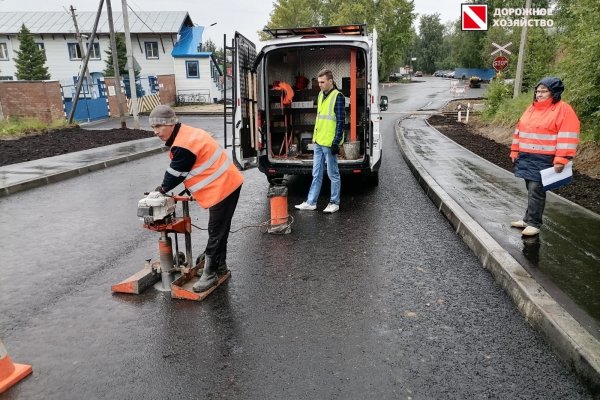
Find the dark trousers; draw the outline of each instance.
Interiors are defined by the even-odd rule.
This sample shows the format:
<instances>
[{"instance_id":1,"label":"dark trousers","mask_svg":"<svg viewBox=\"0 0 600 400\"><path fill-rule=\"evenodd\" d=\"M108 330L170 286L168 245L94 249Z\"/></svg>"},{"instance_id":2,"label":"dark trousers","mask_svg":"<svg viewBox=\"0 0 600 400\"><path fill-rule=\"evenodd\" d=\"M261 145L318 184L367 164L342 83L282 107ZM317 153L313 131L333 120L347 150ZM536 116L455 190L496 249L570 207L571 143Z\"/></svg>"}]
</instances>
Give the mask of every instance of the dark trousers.
<instances>
[{"instance_id":1,"label":"dark trousers","mask_svg":"<svg viewBox=\"0 0 600 400\"><path fill-rule=\"evenodd\" d=\"M523 221L532 226L538 228L540 228L542 224L542 219L545 206L546 193L541 182L525 180L527 191L528 189L528 203L526 212Z\"/></svg>"},{"instance_id":2,"label":"dark trousers","mask_svg":"<svg viewBox=\"0 0 600 400\"><path fill-rule=\"evenodd\" d=\"M205 255L214 257L214 261L219 265L224 264L226 260L228 238L231 226L231 222L240 196L241 186L227 197L215 205L209 208L209 213L208 232L209 236L205 251Z\"/></svg>"}]
</instances>

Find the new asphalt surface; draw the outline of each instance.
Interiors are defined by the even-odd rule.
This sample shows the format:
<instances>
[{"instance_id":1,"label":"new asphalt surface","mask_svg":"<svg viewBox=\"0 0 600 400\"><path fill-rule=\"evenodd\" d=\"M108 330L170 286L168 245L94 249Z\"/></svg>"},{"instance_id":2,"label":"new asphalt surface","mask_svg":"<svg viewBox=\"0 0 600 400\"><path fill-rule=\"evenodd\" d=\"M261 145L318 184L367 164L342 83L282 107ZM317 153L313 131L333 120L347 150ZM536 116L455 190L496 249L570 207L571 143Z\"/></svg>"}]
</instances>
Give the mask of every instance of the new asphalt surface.
<instances>
[{"instance_id":1,"label":"new asphalt surface","mask_svg":"<svg viewBox=\"0 0 600 400\"><path fill-rule=\"evenodd\" d=\"M588 284L596 278L600 247L598 236L600 220L598 216L553 195L549 198L544 229L538 240L532 243L522 240L517 231L506 227L508 222L521 216L526 196L522 182L453 143L428 126L422 114L431 109L439 108L439 104L430 104L416 113L383 113L384 119L399 120L393 125L394 135L407 164L429 197L459 235L510 296L530 324L536 328L565 362L576 370L592 388L592 392L598 393L598 378L600 349L597 338L597 293L586 293L586 285L574 283L574 288L563 288L552 269L575 264L583 282ZM153 138L83 152L0 168L0 185L4 196L163 151L162 143ZM220 352L234 354L243 350L229 345L226 338ZM349 336L338 339L348 341L348 345L361 346L348 330ZM224 314L221 323L233 328L237 322ZM326 314L325 304L311 304L314 309ZM315 387L328 380L315 376ZM162 356L179 360L176 351ZM298 225L308 230L307 222L299 218ZM379 334L386 338L386 327L379 327ZM298 330L295 341L302 341L302 331ZM357 320L349 324L356 327L363 325ZM394 87L383 89L393 96ZM258 374L265 367L254 365ZM402 397L410 398L410 392L403 391ZM231 388L223 387L223 393L231 393ZM306 276L306 284L310 285L312 277ZM383 306L379 312L392 312ZM307 393L319 394L312 387ZM272 382L276 377L267 377L266 382ZM170 384L163 376L161 380L166 385ZM276 349L286 344L273 344ZM340 333L347 330L340 325ZM356 394L356 398L370 397ZM297 362L304 358L299 353ZM272 398L283 398L272 393ZM55 388L55 393L65 393ZM329 323L337 324L335 318ZM324 362L328 359L326 350Z\"/></svg>"}]
</instances>

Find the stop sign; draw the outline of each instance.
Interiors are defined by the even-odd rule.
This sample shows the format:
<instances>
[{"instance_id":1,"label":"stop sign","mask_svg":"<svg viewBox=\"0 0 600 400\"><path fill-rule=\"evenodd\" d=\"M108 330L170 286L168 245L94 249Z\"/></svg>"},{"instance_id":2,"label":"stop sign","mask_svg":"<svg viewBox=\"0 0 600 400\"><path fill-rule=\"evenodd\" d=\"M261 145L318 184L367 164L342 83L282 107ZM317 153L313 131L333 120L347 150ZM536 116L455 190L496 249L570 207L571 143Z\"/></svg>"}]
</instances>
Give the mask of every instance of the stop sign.
<instances>
[{"instance_id":1,"label":"stop sign","mask_svg":"<svg viewBox=\"0 0 600 400\"><path fill-rule=\"evenodd\" d=\"M493 61L492 65L495 70L499 72L505 69L508 65L508 60L506 57L502 56L497 56Z\"/></svg>"}]
</instances>

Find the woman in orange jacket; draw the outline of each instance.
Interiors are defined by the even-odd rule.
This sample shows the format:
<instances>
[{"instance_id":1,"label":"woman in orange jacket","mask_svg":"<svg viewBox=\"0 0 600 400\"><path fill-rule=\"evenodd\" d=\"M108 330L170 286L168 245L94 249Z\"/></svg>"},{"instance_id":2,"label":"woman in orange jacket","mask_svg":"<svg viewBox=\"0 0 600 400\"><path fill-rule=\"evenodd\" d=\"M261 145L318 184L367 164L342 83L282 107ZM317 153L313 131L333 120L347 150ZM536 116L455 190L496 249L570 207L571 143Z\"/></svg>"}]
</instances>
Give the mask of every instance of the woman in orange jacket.
<instances>
[{"instance_id":1,"label":"woman in orange jacket","mask_svg":"<svg viewBox=\"0 0 600 400\"><path fill-rule=\"evenodd\" d=\"M545 205L546 194L541 179L540 171L552 167L558 173L562 171L567 163L575 156L577 145L579 141L580 122L571 106L560 99L565 87L561 80L555 77L546 77L539 81L535 88L534 100L521 117L516 127L513 138L510 156L515 166L515 176L524 178L528 194L528 203L524 218L520 220L511 222L511 226L517 228L523 228L522 236L534 236L539 234Z\"/></svg>"}]
</instances>

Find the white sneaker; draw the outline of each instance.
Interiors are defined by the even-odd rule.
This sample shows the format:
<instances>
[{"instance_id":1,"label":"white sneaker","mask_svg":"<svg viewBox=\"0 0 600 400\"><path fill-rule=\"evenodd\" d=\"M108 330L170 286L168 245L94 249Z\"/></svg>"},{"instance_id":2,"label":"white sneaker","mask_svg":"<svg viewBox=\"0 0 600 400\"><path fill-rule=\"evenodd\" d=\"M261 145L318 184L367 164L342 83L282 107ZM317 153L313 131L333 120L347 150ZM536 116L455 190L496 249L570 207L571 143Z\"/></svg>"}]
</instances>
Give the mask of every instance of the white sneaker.
<instances>
[{"instance_id":1,"label":"white sneaker","mask_svg":"<svg viewBox=\"0 0 600 400\"><path fill-rule=\"evenodd\" d=\"M325 209L322 211L325 213L333 213L338 211L339 209L339 204L329 203Z\"/></svg>"},{"instance_id":2,"label":"white sneaker","mask_svg":"<svg viewBox=\"0 0 600 400\"><path fill-rule=\"evenodd\" d=\"M511 228L512 227L519 228L525 228L527 227L527 223L522 220L517 220L519 221L514 221L510 223Z\"/></svg>"},{"instance_id":3,"label":"white sneaker","mask_svg":"<svg viewBox=\"0 0 600 400\"><path fill-rule=\"evenodd\" d=\"M539 234L540 230L541 229L532 226L528 226L522 231L522 235L525 236L534 236Z\"/></svg>"},{"instance_id":4,"label":"white sneaker","mask_svg":"<svg viewBox=\"0 0 600 400\"><path fill-rule=\"evenodd\" d=\"M301 210L314 210L316 209L316 205L311 205L306 202L304 202L298 205L295 205L295 208Z\"/></svg>"}]
</instances>

